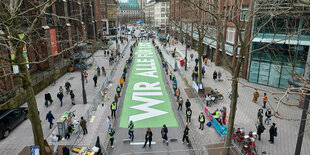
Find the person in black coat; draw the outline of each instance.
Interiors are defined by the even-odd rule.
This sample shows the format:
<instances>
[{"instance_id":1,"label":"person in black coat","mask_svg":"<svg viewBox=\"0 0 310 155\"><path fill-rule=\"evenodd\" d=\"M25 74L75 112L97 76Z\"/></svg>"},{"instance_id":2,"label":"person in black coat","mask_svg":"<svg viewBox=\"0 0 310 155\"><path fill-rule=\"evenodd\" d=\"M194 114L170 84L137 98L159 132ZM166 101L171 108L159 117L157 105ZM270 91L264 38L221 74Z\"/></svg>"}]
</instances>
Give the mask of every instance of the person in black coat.
<instances>
[{"instance_id":1,"label":"person in black coat","mask_svg":"<svg viewBox=\"0 0 310 155\"><path fill-rule=\"evenodd\" d=\"M62 92L59 92L57 95L57 96L59 99L62 107L63 102L62 99L63 101L63 96L64 96Z\"/></svg>"},{"instance_id":2,"label":"person in black coat","mask_svg":"<svg viewBox=\"0 0 310 155\"><path fill-rule=\"evenodd\" d=\"M272 123L272 125L270 129L269 130L270 137L269 142L273 144L274 142L274 136L277 131L276 132L277 128L275 126L277 125L274 123Z\"/></svg>"},{"instance_id":3,"label":"person in black coat","mask_svg":"<svg viewBox=\"0 0 310 155\"><path fill-rule=\"evenodd\" d=\"M265 128L261 122L257 127L258 140L261 141L261 134L264 132Z\"/></svg>"},{"instance_id":4,"label":"person in black coat","mask_svg":"<svg viewBox=\"0 0 310 155\"><path fill-rule=\"evenodd\" d=\"M167 143L168 146L168 136L167 138L168 129L165 124L164 124L161 130L161 133L163 140L164 143Z\"/></svg>"},{"instance_id":5,"label":"person in black coat","mask_svg":"<svg viewBox=\"0 0 310 155\"><path fill-rule=\"evenodd\" d=\"M147 128L147 131L145 137L145 143L142 147L142 148L146 148L145 147L148 141L149 143L149 148L151 149L152 136L153 136L152 132L150 128Z\"/></svg>"},{"instance_id":6,"label":"person in black coat","mask_svg":"<svg viewBox=\"0 0 310 155\"><path fill-rule=\"evenodd\" d=\"M215 70L213 74L213 79L216 80L217 78L217 72Z\"/></svg>"},{"instance_id":7,"label":"person in black coat","mask_svg":"<svg viewBox=\"0 0 310 155\"><path fill-rule=\"evenodd\" d=\"M189 100L188 98L185 104L187 110L191 105L191 104Z\"/></svg>"}]
</instances>

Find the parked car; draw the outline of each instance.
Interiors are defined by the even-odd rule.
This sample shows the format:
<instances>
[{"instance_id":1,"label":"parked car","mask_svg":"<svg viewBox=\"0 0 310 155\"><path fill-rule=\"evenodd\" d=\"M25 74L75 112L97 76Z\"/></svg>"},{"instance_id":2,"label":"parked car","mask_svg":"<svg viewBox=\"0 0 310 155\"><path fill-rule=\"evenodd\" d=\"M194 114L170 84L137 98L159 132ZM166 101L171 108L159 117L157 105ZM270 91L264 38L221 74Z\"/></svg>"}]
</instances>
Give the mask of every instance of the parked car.
<instances>
[{"instance_id":1,"label":"parked car","mask_svg":"<svg viewBox=\"0 0 310 155\"><path fill-rule=\"evenodd\" d=\"M21 108L13 109L0 110L0 138L5 138L9 136L10 132L22 122L28 118L28 108L24 107Z\"/></svg>"}]
</instances>

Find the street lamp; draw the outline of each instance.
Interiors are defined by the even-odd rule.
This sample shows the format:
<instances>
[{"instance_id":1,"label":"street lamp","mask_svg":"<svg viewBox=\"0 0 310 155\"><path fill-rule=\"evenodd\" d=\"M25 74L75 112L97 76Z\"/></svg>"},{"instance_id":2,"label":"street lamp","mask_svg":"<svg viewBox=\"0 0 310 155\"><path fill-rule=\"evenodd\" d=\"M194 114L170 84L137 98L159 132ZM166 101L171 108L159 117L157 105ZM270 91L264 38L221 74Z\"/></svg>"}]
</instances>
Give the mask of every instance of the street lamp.
<instances>
[{"instance_id":1,"label":"street lamp","mask_svg":"<svg viewBox=\"0 0 310 155\"><path fill-rule=\"evenodd\" d=\"M81 74L82 84L82 88L83 102L85 104L87 104L87 100L85 88L84 81L85 79L83 74L84 72L85 67L82 61L81 60L80 58L80 68ZM80 55L82 59L82 51L80 54Z\"/></svg>"},{"instance_id":2,"label":"street lamp","mask_svg":"<svg viewBox=\"0 0 310 155\"><path fill-rule=\"evenodd\" d=\"M188 26L188 22L186 25L186 29L185 40L184 38L185 42L184 40L186 46L185 53L185 71L187 71L187 36Z\"/></svg>"}]
</instances>

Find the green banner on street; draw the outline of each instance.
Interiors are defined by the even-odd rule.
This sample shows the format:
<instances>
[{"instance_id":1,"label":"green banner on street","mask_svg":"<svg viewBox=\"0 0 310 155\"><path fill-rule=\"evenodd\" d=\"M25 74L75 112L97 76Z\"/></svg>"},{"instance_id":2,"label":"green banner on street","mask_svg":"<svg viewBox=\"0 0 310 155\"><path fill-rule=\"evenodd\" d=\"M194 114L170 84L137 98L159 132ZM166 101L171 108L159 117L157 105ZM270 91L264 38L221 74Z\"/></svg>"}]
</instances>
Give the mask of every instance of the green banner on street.
<instances>
[{"instance_id":1,"label":"green banner on street","mask_svg":"<svg viewBox=\"0 0 310 155\"><path fill-rule=\"evenodd\" d=\"M154 50L154 46L150 43L146 42L144 43L140 43L136 50L134 59L130 74L129 81L123 105L122 114L120 120L120 127L127 128L130 120L134 122L136 128L158 127L162 127L163 124L165 124L169 127L177 127L178 125L176 119L172 110L171 103L162 78L161 69L159 65L158 59Z\"/></svg>"}]
</instances>

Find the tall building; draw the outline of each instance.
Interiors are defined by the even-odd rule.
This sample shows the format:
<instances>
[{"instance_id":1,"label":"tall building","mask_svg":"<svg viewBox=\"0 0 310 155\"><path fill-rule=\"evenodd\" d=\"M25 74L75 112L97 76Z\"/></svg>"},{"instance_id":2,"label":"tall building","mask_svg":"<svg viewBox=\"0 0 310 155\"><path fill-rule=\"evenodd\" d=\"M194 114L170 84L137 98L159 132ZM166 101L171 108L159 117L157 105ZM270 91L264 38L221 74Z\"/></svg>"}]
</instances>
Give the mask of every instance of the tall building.
<instances>
[{"instance_id":1,"label":"tall building","mask_svg":"<svg viewBox=\"0 0 310 155\"><path fill-rule=\"evenodd\" d=\"M120 2L119 5L120 6L119 13L119 18L120 24L134 24L139 20L141 19L141 11L138 4L137 0L129 0L126 2Z\"/></svg>"},{"instance_id":2,"label":"tall building","mask_svg":"<svg viewBox=\"0 0 310 155\"><path fill-rule=\"evenodd\" d=\"M154 18L155 24L154 22L154 27L162 28L166 28L166 27L169 23L169 17L168 17L170 5L169 7L169 0L156 0L154 6Z\"/></svg>"},{"instance_id":3,"label":"tall building","mask_svg":"<svg viewBox=\"0 0 310 155\"><path fill-rule=\"evenodd\" d=\"M144 22L148 25L152 27L155 27L155 18L154 9L154 5L156 2L156 0L153 0L149 1L146 5L146 6L144 10Z\"/></svg>"}]
</instances>

